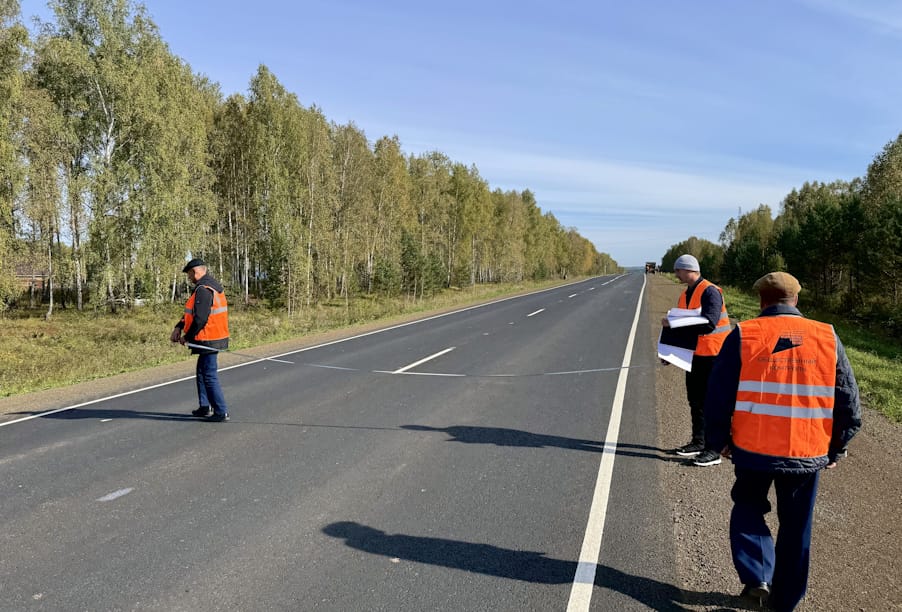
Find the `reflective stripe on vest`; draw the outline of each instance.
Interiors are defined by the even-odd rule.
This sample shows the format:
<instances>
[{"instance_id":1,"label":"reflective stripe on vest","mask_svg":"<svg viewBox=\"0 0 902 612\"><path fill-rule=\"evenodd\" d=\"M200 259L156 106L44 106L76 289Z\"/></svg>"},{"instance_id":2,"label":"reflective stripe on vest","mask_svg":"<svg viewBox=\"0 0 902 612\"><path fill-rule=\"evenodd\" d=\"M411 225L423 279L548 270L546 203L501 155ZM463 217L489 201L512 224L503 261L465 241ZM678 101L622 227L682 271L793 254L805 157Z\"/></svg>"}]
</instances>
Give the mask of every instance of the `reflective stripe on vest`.
<instances>
[{"instance_id":1,"label":"reflective stripe on vest","mask_svg":"<svg viewBox=\"0 0 902 612\"><path fill-rule=\"evenodd\" d=\"M699 336L695 354L701 356L715 356L719 353L727 334L731 329L729 318L723 299L721 314L716 327L712 332ZM689 309L696 309L701 308L701 296L708 287L712 286L716 288L723 298L723 293L721 289L709 281L702 279L695 287L691 298L687 305L686 296L688 289L681 294L678 303L678 308Z\"/></svg>"},{"instance_id":2,"label":"reflective stripe on vest","mask_svg":"<svg viewBox=\"0 0 902 612\"><path fill-rule=\"evenodd\" d=\"M740 449L769 456L791 458L815 458L827 455L832 431L836 368L836 343L833 327L796 316L767 316L740 323L741 369L732 428L732 443Z\"/></svg>"},{"instance_id":3,"label":"reflective stripe on vest","mask_svg":"<svg viewBox=\"0 0 902 612\"><path fill-rule=\"evenodd\" d=\"M229 337L227 301L224 292L219 292L207 285L199 285L191 295L185 305L184 326L185 331L190 329L194 316L194 307L197 290L203 287L210 290L213 294L213 302L209 316L205 325L195 336L195 340L204 341L222 340Z\"/></svg>"}]
</instances>

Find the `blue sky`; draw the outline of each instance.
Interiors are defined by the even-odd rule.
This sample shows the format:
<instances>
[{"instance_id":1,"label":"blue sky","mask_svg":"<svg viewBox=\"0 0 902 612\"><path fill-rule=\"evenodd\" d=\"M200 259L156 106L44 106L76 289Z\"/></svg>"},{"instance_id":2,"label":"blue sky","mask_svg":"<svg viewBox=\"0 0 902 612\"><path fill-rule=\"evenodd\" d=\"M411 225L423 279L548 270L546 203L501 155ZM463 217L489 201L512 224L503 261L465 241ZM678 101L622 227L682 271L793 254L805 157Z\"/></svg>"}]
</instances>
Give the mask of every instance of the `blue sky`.
<instances>
[{"instance_id":1,"label":"blue sky","mask_svg":"<svg viewBox=\"0 0 902 612\"><path fill-rule=\"evenodd\" d=\"M315 104L335 123L355 122L373 142L383 135L398 135L406 152L440 151L465 164L475 164L492 188L533 190L540 206L626 266L659 259L669 247L693 235L716 242L729 217L767 203L776 214L783 196L806 181L848 180L865 174L874 156L902 130L902 2L862 0L656 0L580 2L461 0L452 3L330 0L320 1L148 0L145 5L173 52L221 86L223 94L244 93L259 64L266 64L305 106ZM47 15L44 1L22 1L23 16Z\"/></svg>"}]
</instances>

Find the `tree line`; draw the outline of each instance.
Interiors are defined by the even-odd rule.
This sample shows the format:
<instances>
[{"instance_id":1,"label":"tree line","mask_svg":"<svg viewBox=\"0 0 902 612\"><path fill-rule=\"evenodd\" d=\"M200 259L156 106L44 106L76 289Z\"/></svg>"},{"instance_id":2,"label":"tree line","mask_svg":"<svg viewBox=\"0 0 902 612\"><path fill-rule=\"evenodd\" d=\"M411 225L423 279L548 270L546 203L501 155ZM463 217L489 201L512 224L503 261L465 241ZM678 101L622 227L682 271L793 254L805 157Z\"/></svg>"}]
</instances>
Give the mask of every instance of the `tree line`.
<instances>
[{"instance_id":1,"label":"tree line","mask_svg":"<svg viewBox=\"0 0 902 612\"><path fill-rule=\"evenodd\" d=\"M679 255L687 252L697 256L706 277L742 287L750 287L755 280L770 271L787 271L798 278L803 287L803 299L816 307L839 313L886 330L888 334L902 338L902 139L902 134L889 142L870 164L864 177L828 183L807 182L785 196L775 217L766 204L736 218L730 218L720 236L720 244L693 237L671 247L661 260L663 268L669 270Z\"/></svg>"},{"instance_id":2,"label":"tree line","mask_svg":"<svg viewBox=\"0 0 902 612\"><path fill-rule=\"evenodd\" d=\"M18 0L0 0L0 309L27 301L47 304L49 317L55 303L80 309L132 304L137 298L159 304L177 299L183 281L179 270L188 255L203 257L235 296L246 302L261 301L290 313L324 301L376 293L417 298L451 286L559 278L615 271L619 265L573 229L563 227L551 213L541 211L532 192L493 190L475 167L456 162L439 152L406 156L397 137L381 137L372 144L355 124L335 125L315 106L306 107L262 64L251 79L247 95L222 96L217 84L198 74L169 50L145 8L128 0L52 0L53 19L32 36L22 24ZM36 270L45 282L40 292L23 298L16 270Z\"/></svg>"}]
</instances>

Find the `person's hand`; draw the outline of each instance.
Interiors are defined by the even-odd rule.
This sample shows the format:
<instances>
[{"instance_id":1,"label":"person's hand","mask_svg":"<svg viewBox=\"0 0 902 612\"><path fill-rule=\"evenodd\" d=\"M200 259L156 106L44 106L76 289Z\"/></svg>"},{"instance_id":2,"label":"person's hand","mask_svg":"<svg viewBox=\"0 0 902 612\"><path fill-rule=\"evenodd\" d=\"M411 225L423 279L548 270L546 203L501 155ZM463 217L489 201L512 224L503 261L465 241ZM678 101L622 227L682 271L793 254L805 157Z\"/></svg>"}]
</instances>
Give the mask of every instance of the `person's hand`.
<instances>
[{"instance_id":1,"label":"person's hand","mask_svg":"<svg viewBox=\"0 0 902 612\"><path fill-rule=\"evenodd\" d=\"M846 457L848 453L846 448L844 448L839 451L832 453L832 452L828 454L828 464L826 465L826 469L832 469L836 467L839 459Z\"/></svg>"},{"instance_id":2,"label":"person's hand","mask_svg":"<svg viewBox=\"0 0 902 612\"><path fill-rule=\"evenodd\" d=\"M666 328L669 328L670 326L669 321L667 317L663 317L662 320L662 326Z\"/></svg>"},{"instance_id":3,"label":"person's hand","mask_svg":"<svg viewBox=\"0 0 902 612\"><path fill-rule=\"evenodd\" d=\"M170 341L174 343L180 341L181 333L181 329L177 327L175 328L174 328L170 336Z\"/></svg>"},{"instance_id":4,"label":"person's hand","mask_svg":"<svg viewBox=\"0 0 902 612\"><path fill-rule=\"evenodd\" d=\"M727 444L720 452L721 456L725 457L726 458L731 458L731 448Z\"/></svg>"},{"instance_id":5,"label":"person's hand","mask_svg":"<svg viewBox=\"0 0 902 612\"><path fill-rule=\"evenodd\" d=\"M180 337L178 341L181 345L185 345L187 343L187 339L185 335L180 336Z\"/></svg>"}]
</instances>

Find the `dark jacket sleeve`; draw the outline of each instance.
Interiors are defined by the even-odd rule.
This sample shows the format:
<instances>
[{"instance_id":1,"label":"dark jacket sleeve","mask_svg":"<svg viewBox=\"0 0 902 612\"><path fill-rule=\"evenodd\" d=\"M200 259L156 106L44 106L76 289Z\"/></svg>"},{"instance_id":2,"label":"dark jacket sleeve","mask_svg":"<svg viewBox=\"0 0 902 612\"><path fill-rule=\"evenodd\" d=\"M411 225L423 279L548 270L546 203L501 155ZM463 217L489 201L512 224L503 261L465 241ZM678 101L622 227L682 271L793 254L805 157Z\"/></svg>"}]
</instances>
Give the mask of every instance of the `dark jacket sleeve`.
<instances>
[{"instance_id":1,"label":"dark jacket sleeve","mask_svg":"<svg viewBox=\"0 0 902 612\"><path fill-rule=\"evenodd\" d=\"M721 294L715 286L708 286L700 297L701 311L700 316L707 318L709 323L683 327L672 330L678 337L683 339L696 338L700 335L709 334L716 328L719 322L723 305L723 299ZM686 346L681 343L680 346Z\"/></svg>"},{"instance_id":2,"label":"dark jacket sleeve","mask_svg":"<svg viewBox=\"0 0 902 612\"><path fill-rule=\"evenodd\" d=\"M190 328L184 332L188 342L194 342L198 333L203 329L206 324L212 309L213 299L213 293L209 288L199 285L195 289L194 316Z\"/></svg>"},{"instance_id":3,"label":"dark jacket sleeve","mask_svg":"<svg viewBox=\"0 0 902 612\"><path fill-rule=\"evenodd\" d=\"M709 379L704 409L706 448L719 452L730 443L732 417L734 412L741 368L740 328L736 327L729 333L714 363Z\"/></svg>"},{"instance_id":4,"label":"dark jacket sleeve","mask_svg":"<svg viewBox=\"0 0 902 612\"><path fill-rule=\"evenodd\" d=\"M833 462L843 455L849 442L861 428L861 415L859 391L855 377L840 339L836 337L837 356L836 379L834 397L833 423L832 434L828 455L828 459Z\"/></svg>"},{"instance_id":5,"label":"dark jacket sleeve","mask_svg":"<svg viewBox=\"0 0 902 612\"><path fill-rule=\"evenodd\" d=\"M723 297L720 291L714 286L708 286L701 297L701 316L707 318L709 322L705 327L705 331L699 333L711 333L717 326L720 320L723 304Z\"/></svg>"}]
</instances>

